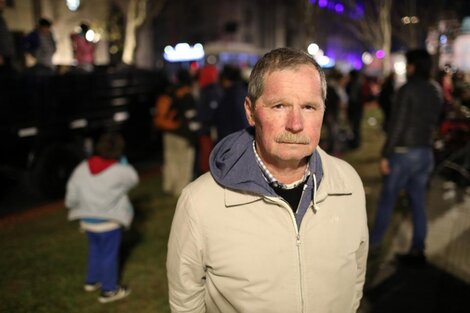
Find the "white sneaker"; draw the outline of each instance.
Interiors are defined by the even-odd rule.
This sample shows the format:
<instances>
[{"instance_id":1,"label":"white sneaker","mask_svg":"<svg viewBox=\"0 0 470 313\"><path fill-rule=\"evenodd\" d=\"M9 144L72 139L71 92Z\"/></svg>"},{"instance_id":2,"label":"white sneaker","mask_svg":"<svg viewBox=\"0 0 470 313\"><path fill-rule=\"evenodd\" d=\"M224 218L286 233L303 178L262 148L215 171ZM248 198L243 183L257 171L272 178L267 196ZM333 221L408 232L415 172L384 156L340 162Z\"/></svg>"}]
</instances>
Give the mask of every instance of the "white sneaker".
<instances>
[{"instance_id":1,"label":"white sneaker","mask_svg":"<svg viewBox=\"0 0 470 313\"><path fill-rule=\"evenodd\" d=\"M101 285L98 281L97 283L91 284L85 284L84 287L83 287L86 292L92 292L97 290L101 288Z\"/></svg>"},{"instance_id":2,"label":"white sneaker","mask_svg":"<svg viewBox=\"0 0 470 313\"><path fill-rule=\"evenodd\" d=\"M118 286L116 290L112 291L102 292L98 299L99 303L106 303L115 301L126 297L130 294L131 290L128 288L124 286Z\"/></svg>"}]
</instances>

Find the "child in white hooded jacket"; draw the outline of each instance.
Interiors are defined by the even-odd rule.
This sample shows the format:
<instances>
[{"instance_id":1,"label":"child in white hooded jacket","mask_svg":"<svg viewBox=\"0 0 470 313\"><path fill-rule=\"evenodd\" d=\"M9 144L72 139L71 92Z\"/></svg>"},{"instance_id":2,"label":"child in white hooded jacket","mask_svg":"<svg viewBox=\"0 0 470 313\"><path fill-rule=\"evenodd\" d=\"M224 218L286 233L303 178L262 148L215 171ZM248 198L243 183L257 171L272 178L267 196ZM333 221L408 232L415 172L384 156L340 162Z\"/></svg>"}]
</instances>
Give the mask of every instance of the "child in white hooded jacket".
<instances>
[{"instance_id":1,"label":"child in white hooded jacket","mask_svg":"<svg viewBox=\"0 0 470 313\"><path fill-rule=\"evenodd\" d=\"M68 220L80 220L80 227L86 232L89 247L87 271L84 287L85 291L94 291L101 288L101 293L98 299L101 303L111 302L126 297L131 290L118 284L119 256L123 227L128 228L132 221L134 212L127 192L139 182L137 171L123 158L124 142L122 136L116 133L106 133L100 137L96 145L94 155L79 164L73 172L67 184L67 190L65 200L66 207L69 208Z\"/></svg>"}]
</instances>

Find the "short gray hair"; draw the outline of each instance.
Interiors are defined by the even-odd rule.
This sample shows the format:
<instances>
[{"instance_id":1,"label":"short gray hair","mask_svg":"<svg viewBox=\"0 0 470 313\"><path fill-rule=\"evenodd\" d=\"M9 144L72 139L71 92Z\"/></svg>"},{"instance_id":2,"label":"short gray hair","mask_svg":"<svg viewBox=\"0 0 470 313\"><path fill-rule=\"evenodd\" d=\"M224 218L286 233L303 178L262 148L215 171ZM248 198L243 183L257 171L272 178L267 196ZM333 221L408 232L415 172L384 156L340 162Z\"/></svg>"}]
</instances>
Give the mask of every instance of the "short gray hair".
<instances>
[{"instance_id":1,"label":"short gray hair","mask_svg":"<svg viewBox=\"0 0 470 313\"><path fill-rule=\"evenodd\" d=\"M295 69L302 65L312 65L319 73L321 84L321 92L322 100L325 102L327 90L327 83L324 71L322 69L318 63L308 54L301 50L290 48L279 48L271 51L264 55L255 65L250 75L248 86L248 96L251 102L251 104L254 108L256 100L262 95L264 88L264 80L266 75L276 70L291 69Z\"/></svg>"}]
</instances>

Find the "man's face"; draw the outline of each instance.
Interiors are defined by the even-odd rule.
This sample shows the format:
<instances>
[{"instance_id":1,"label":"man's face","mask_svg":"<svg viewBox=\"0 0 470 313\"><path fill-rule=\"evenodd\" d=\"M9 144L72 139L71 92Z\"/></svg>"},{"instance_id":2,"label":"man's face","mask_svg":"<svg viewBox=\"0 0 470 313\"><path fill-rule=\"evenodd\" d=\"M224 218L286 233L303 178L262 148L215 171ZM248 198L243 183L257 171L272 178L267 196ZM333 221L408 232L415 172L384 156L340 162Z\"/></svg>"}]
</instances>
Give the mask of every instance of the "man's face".
<instances>
[{"instance_id":1,"label":"man's face","mask_svg":"<svg viewBox=\"0 0 470 313\"><path fill-rule=\"evenodd\" d=\"M321 96L321 84L319 72L312 65L302 65L295 69L288 69L271 72L264 77L264 88L263 93L256 102L254 110L248 97L245 101L245 109L248 120L251 126L255 126L257 151L268 167L272 166L281 169L303 166L307 156L311 155L318 144L319 140L324 111L324 102Z\"/></svg>"}]
</instances>

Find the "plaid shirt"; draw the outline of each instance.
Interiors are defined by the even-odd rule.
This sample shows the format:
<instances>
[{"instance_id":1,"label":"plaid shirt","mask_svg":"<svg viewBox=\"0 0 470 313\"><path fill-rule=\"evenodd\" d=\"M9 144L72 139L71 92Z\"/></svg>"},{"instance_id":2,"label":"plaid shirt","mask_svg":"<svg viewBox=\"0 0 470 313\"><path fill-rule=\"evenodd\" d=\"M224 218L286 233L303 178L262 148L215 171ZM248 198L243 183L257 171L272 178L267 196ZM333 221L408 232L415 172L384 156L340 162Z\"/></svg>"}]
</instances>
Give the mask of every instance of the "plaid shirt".
<instances>
[{"instance_id":1,"label":"plaid shirt","mask_svg":"<svg viewBox=\"0 0 470 313\"><path fill-rule=\"evenodd\" d=\"M307 166L304 173L303 177L299 180L293 183L289 184L284 184L278 181L270 172L261 159L257 153L254 139L253 141L253 150L258 164L263 174L265 180L272 186L284 189L292 189L302 184L306 181L308 177L311 173L308 164Z\"/></svg>"}]
</instances>

